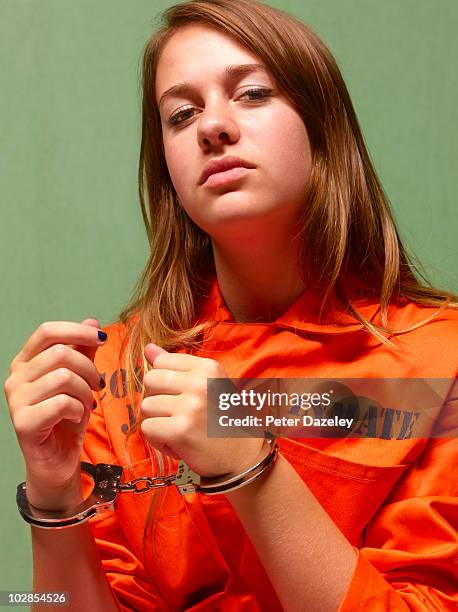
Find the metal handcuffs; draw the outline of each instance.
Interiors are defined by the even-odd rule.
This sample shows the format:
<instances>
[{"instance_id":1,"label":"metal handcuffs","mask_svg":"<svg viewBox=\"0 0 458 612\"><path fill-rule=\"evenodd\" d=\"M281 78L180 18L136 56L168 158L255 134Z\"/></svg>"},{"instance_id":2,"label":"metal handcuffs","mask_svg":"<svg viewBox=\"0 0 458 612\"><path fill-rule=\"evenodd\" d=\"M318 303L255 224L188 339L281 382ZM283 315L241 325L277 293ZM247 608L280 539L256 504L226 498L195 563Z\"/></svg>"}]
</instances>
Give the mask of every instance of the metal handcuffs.
<instances>
[{"instance_id":1,"label":"metal handcuffs","mask_svg":"<svg viewBox=\"0 0 458 612\"><path fill-rule=\"evenodd\" d=\"M269 450L265 457L256 464L241 474L229 478L225 476L214 478L203 478L188 468L184 461L180 461L176 473L168 476L161 476L155 477L143 476L126 483L120 483L123 472L122 466L100 463L96 465L81 461L81 471L90 476L94 483L94 487L89 497L74 508L64 511L48 511L35 508L29 504L26 494L26 482L18 484L16 498L19 512L26 522L42 528L52 529L70 527L84 522L94 515L114 510L118 493L126 492L143 493L152 490L175 485L180 494L200 493L211 495L235 490L257 479L268 469L272 467L278 456L278 444L272 435L265 440Z\"/></svg>"}]
</instances>

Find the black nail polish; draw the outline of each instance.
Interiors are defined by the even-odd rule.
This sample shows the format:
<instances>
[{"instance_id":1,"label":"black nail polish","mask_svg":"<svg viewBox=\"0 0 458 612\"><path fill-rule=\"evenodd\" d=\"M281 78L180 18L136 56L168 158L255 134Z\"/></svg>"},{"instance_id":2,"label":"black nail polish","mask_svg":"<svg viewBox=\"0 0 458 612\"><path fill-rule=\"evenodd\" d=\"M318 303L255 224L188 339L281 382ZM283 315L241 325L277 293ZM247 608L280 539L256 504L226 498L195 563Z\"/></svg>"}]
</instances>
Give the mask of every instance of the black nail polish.
<instances>
[{"instance_id":1,"label":"black nail polish","mask_svg":"<svg viewBox=\"0 0 458 612\"><path fill-rule=\"evenodd\" d=\"M93 405L92 410L93 410L97 407L97 403L95 399L93 402Z\"/></svg>"},{"instance_id":2,"label":"black nail polish","mask_svg":"<svg viewBox=\"0 0 458 612\"><path fill-rule=\"evenodd\" d=\"M98 336L101 341L105 341L107 338L107 334L104 332L99 330L98 332Z\"/></svg>"},{"instance_id":3,"label":"black nail polish","mask_svg":"<svg viewBox=\"0 0 458 612\"><path fill-rule=\"evenodd\" d=\"M106 385L105 381L101 376L99 383L99 385L100 389L104 389Z\"/></svg>"}]
</instances>

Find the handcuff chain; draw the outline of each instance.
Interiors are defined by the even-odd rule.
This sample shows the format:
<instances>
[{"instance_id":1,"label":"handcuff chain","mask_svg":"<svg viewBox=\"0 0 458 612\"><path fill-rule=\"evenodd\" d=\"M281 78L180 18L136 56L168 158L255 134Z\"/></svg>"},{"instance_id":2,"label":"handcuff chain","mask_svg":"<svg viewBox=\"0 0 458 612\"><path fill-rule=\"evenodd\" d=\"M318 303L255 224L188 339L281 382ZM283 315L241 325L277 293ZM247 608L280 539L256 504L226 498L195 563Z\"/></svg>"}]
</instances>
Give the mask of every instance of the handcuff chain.
<instances>
[{"instance_id":1,"label":"handcuff chain","mask_svg":"<svg viewBox=\"0 0 458 612\"><path fill-rule=\"evenodd\" d=\"M161 476L153 477L145 476L139 477L131 481L119 484L118 487L119 492L123 492L127 491L135 493L143 493L152 490L170 486L175 483L176 473L168 476ZM143 481L147 485L140 487L136 486Z\"/></svg>"}]
</instances>

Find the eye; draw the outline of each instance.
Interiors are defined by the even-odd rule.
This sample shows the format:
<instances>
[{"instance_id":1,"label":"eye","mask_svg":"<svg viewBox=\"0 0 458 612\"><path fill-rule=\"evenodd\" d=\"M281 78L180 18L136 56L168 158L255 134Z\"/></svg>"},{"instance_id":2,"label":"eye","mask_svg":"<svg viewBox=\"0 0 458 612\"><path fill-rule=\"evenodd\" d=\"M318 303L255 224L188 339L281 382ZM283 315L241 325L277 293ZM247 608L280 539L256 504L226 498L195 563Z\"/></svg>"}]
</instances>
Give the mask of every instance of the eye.
<instances>
[{"instance_id":1,"label":"eye","mask_svg":"<svg viewBox=\"0 0 458 612\"><path fill-rule=\"evenodd\" d=\"M187 113L191 113L194 109L191 107L184 107L184 108L178 111L172 115L168 121L169 125L173 125L171 126L177 125L185 121L190 118L191 118L191 115L187 116L186 115Z\"/></svg>"},{"instance_id":2,"label":"eye","mask_svg":"<svg viewBox=\"0 0 458 612\"><path fill-rule=\"evenodd\" d=\"M251 88L241 94L237 99L240 99L246 96L250 96L249 102L257 102L262 100L268 97L272 94L273 89L265 88L258 87L256 88ZM184 122L192 117L193 107L185 107L180 109L171 116L168 121L168 124L172 126L176 126ZM254 99L251 96L256 96Z\"/></svg>"},{"instance_id":3,"label":"eye","mask_svg":"<svg viewBox=\"0 0 458 612\"><path fill-rule=\"evenodd\" d=\"M254 99L249 100L255 102L265 98L271 95L272 93L272 89L266 88L250 88L238 97L242 98L245 96L260 96Z\"/></svg>"}]
</instances>

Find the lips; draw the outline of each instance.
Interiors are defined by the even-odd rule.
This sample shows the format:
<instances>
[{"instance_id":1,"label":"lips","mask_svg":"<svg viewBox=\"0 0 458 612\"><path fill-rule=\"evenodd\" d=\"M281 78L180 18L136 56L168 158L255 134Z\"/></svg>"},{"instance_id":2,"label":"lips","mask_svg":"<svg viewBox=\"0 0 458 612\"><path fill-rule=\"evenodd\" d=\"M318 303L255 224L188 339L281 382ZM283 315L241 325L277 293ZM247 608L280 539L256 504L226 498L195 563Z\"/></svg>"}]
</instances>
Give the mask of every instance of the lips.
<instances>
[{"instance_id":1,"label":"lips","mask_svg":"<svg viewBox=\"0 0 458 612\"><path fill-rule=\"evenodd\" d=\"M199 180L199 184L201 185L205 183L209 176L216 173L223 172L239 167L251 169L255 168L255 165L241 158L231 156L227 156L222 158L212 160L206 164Z\"/></svg>"}]
</instances>

